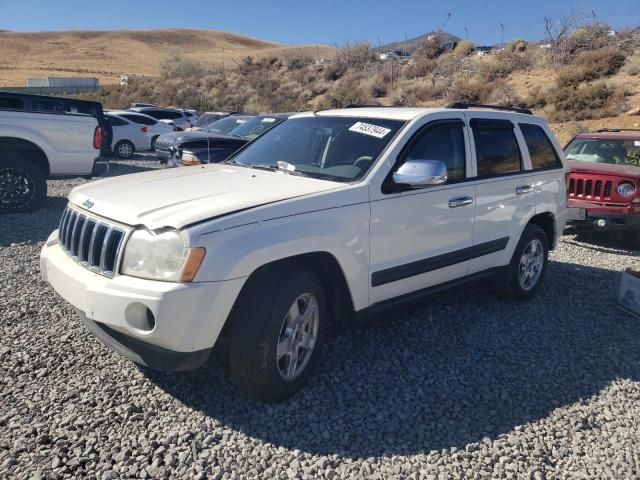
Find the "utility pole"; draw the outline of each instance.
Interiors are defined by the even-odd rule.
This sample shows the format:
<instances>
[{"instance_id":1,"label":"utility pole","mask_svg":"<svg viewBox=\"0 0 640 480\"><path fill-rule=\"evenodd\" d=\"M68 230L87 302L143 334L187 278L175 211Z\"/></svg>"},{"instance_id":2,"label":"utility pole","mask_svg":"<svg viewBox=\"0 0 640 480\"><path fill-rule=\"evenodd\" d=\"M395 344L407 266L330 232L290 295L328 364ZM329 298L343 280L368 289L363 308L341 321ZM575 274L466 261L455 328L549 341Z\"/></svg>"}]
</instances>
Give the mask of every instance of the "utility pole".
<instances>
[{"instance_id":1,"label":"utility pole","mask_svg":"<svg viewBox=\"0 0 640 480\"><path fill-rule=\"evenodd\" d=\"M405 38L405 42L404 55L402 56L406 57L407 55L407 41L408 43L406 32L404 35Z\"/></svg>"},{"instance_id":2,"label":"utility pole","mask_svg":"<svg viewBox=\"0 0 640 480\"><path fill-rule=\"evenodd\" d=\"M466 27L464 27L465 33L465 40L468 40L469 34L469 29Z\"/></svg>"},{"instance_id":3,"label":"utility pole","mask_svg":"<svg viewBox=\"0 0 640 480\"><path fill-rule=\"evenodd\" d=\"M499 24L501 33L500 42L501 48L504 48L504 26L502 22Z\"/></svg>"}]
</instances>

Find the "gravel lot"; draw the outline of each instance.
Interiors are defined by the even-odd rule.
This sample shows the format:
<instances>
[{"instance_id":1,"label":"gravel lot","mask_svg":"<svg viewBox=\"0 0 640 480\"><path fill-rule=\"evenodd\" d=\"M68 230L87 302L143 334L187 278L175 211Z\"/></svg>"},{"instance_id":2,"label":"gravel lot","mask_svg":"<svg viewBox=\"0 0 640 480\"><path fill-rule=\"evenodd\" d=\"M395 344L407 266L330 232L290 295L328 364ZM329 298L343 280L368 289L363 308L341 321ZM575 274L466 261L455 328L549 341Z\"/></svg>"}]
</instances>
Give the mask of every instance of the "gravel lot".
<instances>
[{"instance_id":1,"label":"gravel lot","mask_svg":"<svg viewBox=\"0 0 640 480\"><path fill-rule=\"evenodd\" d=\"M619 241L568 235L553 255L544 288L536 299L527 303L506 302L478 288L449 293L404 310L392 312L366 325L354 325L330 341L324 366L305 390L284 404L266 406L241 397L230 384L221 352L217 352L206 367L191 373L157 373L140 368L99 344L76 320L73 310L39 279L39 251L48 234L56 227L70 189L84 180L49 182L50 196L43 209L32 215L0 216L0 478L310 478L427 478L618 478L640 478L640 321L618 311L615 302L621 269L639 265L640 253L623 249ZM115 164L111 174L122 174L156 167L149 157Z\"/></svg>"}]
</instances>

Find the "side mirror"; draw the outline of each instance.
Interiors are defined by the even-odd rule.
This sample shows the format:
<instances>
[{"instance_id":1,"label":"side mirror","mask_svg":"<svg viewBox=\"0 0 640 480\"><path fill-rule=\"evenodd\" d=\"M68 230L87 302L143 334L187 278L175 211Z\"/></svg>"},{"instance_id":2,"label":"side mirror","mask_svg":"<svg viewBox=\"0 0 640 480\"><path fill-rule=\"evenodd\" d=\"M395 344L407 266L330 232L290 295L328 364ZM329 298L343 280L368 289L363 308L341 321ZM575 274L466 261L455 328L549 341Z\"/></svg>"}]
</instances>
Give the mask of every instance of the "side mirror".
<instances>
[{"instance_id":1,"label":"side mirror","mask_svg":"<svg viewBox=\"0 0 640 480\"><path fill-rule=\"evenodd\" d=\"M393 179L394 183L407 185L412 188L419 188L428 186L445 184L448 179L446 166L444 162L437 160L409 160L402 164L393 175Z\"/></svg>"}]
</instances>

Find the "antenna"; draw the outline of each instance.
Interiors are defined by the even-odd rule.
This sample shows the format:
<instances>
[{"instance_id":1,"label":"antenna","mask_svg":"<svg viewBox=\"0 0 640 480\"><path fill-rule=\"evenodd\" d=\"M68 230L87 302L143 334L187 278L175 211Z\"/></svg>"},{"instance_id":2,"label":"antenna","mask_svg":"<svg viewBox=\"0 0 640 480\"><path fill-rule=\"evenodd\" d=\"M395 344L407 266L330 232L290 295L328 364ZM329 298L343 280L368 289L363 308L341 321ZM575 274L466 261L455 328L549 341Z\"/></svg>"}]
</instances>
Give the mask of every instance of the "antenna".
<instances>
[{"instance_id":1,"label":"antenna","mask_svg":"<svg viewBox=\"0 0 640 480\"><path fill-rule=\"evenodd\" d=\"M440 30L442 30L445 25L452 16L452 13L450 12L448 12L446 17L442 24L440 26Z\"/></svg>"}]
</instances>

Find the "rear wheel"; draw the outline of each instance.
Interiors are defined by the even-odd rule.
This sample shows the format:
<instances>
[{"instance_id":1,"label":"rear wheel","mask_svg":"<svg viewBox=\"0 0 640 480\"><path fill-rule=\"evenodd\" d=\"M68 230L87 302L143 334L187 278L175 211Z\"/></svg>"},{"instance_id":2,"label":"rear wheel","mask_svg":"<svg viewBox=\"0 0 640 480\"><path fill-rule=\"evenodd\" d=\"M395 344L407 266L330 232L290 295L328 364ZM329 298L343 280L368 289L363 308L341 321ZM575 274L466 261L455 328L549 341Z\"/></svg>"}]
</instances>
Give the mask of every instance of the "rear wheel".
<instances>
[{"instance_id":1,"label":"rear wheel","mask_svg":"<svg viewBox=\"0 0 640 480\"><path fill-rule=\"evenodd\" d=\"M293 267L282 267L258 274L257 278L252 280L236 305L229 338L229 350L230 368L233 381L244 392L262 401L281 401L291 396L303 387L321 357L328 314L325 293L321 282L315 274Z\"/></svg>"},{"instance_id":2,"label":"rear wheel","mask_svg":"<svg viewBox=\"0 0 640 480\"><path fill-rule=\"evenodd\" d=\"M17 213L32 212L38 209L42 205L47 193L47 189L46 178L44 172L30 161L26 160L15 159L15 160L0 161L0 213Z\"/></svg>"},{"instance_id":3,"label":"rear wheel","mask_svg":"<svg viewBox=\"0 0 640 480\"><path fill-rule=\"evenodd\" d=\"M117 156L122 159L128 159L132 157L135 152L135 149L133 143L127 140L122 140L116 144L114 150Z\"/></svg>"},{"instance_id":4,"label":"rear wheel","mask_svg":"<svg viewBox=\"0 0 640 480\"><path fill-rule=\"evenodd\" d=\"M536 224L529 224L525 228L511 260L504 273L500 286L500 293L510 297L520 299L527 299L533 297L539 288L545 275L548 259L549 246L546 232Z\"/></svg>"}]
</instances>

